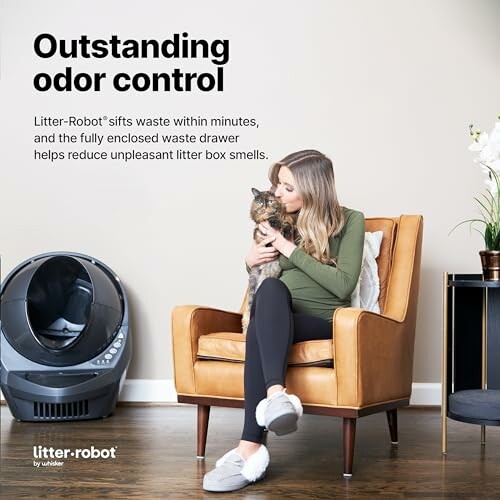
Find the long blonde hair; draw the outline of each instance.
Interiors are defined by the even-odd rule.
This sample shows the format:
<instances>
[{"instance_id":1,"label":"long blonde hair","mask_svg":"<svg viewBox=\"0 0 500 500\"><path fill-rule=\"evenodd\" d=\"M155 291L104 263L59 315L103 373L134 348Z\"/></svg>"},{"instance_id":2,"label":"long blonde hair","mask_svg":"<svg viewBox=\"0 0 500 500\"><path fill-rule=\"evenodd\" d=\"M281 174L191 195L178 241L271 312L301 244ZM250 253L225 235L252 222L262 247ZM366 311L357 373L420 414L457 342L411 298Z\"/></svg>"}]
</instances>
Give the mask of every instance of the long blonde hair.
<instances>
[{"instance_id":1,"label":"long blonde hair","mask_svg":"<svg viewBox=\"0 0 500 500\"><path fill-rule=\"evenodd\" d=\"M304 150L290 154L270 167L269 178L274 188L278 183L278 174L281 167L286 166L292 173L298 193L302 199L302 206L296 217L296 225L299 238L297 243L300 248L323 263L331 264L335 262L330 256L329 247L329 238L338 234L344 226L343 210L339 203L335 187L333 167L331 160L323 154L315 150Z\"/></svg>"}]
</instances>

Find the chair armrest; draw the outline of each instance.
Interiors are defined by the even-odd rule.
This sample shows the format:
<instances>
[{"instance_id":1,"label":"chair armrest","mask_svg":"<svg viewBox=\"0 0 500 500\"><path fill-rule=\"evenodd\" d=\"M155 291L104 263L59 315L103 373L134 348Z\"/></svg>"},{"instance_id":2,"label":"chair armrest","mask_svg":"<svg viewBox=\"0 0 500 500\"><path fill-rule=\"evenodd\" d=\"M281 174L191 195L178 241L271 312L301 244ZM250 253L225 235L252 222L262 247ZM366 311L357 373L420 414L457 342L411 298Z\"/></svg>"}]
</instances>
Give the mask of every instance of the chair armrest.
<instances>
[{"instance_id":1,"label":"chair armrest","mask_svg":"<svg viewBox=\"0 0 500 500\"><path fill-rule=\"evenodd\" d=\"M333 320L334 328L333 351L337 382L338 405L359 408L373 404L407 398L411 395L413 347L413 336L409 334L407 324L385 316L357 308L342 308L335 311Z\"/></svg>"},{"instance_id":2,"label":"chair armrest","mask_svg":"<svg viewBox=\"0 0 500 500\"><path fill-rule=\"evenodd\" d=\"M178 393L189 394L195 394L194 366L196 359L198 347L198 338L202 335L219 331L234 332L238 333L242 331L241 320L241 314L207 307L192 305L176 306L172 312L172 336L175 386Z\"/></svg>"}]
</instances>

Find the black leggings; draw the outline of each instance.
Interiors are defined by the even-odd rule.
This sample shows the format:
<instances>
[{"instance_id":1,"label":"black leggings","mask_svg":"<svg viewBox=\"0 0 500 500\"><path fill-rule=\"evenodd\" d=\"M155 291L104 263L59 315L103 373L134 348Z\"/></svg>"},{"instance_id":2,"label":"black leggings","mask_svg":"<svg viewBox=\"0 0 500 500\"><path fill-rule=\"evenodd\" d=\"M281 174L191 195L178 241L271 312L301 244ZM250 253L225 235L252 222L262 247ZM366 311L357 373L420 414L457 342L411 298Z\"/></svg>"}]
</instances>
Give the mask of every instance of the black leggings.
<instances>
[{"instance_id":1,"label":"black leggings","mask_svg":"<svg viewBox=\"0 0 500 500\"><path fill-rule=\"evenodd\" d=\"M245 410L244 426L241 439L258 443L262 442L264 428L256 424L255 411L257 405L267 394L267 388L277 384L285 386L288 352L292 343L316 339L332 339L332 327L331 323L321 318L306 314L293 312L291 296L287 286L277 278L267 278L261 284L254 298L247 332L244 376Z\"/></svg>"}]
</instances>

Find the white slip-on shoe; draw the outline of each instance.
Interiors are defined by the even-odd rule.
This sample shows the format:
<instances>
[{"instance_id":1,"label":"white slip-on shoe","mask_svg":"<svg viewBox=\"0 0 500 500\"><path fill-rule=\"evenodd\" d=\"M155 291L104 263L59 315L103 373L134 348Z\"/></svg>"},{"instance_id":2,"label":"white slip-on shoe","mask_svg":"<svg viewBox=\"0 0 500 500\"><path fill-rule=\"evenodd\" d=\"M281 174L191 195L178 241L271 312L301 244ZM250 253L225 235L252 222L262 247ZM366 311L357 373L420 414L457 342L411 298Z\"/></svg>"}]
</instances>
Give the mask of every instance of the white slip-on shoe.
<instances>
[{"instance_id":1,"label":"white slip-on shoe","mask_svg":"<svg viewBox=\"0 0 500 500\"><path fill-rule=\"evenodd\" d=\"M259 402L256 408L256 420L259 425L266 428L280 436L296 431L298 418L303 414L303 409L299 398L295 395L288 395L285 390L276 392L269 397L264 399Z\"/></svg>"},{"instance_id":2,"label":"white slip-on shoe","mask_svg":"<svg viewBox=\"0 0 500 500\"><path fill-rule=\"evenodd\" d=\"M237 452L237 448L231 450L221 457L216 463L216 467L205 475L203 481L203 489L207 491L216 492L227 492L240 489L263 478L270 460L269 454L267 448L262 444L257 451L246 460Z\"/></svg>"}]
</instances>

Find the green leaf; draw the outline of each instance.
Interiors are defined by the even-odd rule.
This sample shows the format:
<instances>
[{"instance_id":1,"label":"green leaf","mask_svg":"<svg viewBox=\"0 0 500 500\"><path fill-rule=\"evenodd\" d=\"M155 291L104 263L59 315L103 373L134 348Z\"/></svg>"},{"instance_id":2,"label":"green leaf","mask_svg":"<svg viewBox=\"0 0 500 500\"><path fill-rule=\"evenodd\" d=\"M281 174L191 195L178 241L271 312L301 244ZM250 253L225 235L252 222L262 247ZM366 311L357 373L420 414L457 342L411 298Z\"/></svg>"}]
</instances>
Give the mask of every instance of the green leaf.
<instances>
[{"instance_id":1,"label":"green leaf","mask_svg":"<svg viewBox=\"0 0 500 500\"><path fill-rule=\"evenodd\" d=\"M489 191L488 190L488 194L490 195L490 198L484 194L482 194L483 198L487 201L486 202L489 206L489 208L482 202L478 198L474 198L484 209L489 215L493 213L494 213L495 207L495 201L493 197Z\"/></svg>"},{"instance_id":2,"label":"green leaf","mask_svg":"<svg viewBox=\"0 0 500 500\"><path fill-rule=\"evenodd\" d=\"M478 222L486 224L487 223L483 220L479 219L468 219L457 224L452 228L448 234L448 236L457 228L462 225L466 223L469 223Z\"/></svg>"},{"instance_id":3,"label":"green leaf","mask_svg":"<svg viewBox=\"0 0 500 500\"><path fill-rule=\"evenodd\" d=\"M493 235L491 229L491 227L488 223L486 226L484 238L485 239L486 249L488 250L492 250L493 242Z\"/></svg>"},{"instance_id":4,"label":"green leaf","mask_svg":"<svg viewBox=\"0 0 500 500\"><path fill-rule=\"evenodd\" d=\"M473 199L479 204L479 211L481 218L470 219L461 222L452 228L449 235L459 226L465 223L470 223L470 229L474 229L481 234L484 240L486 249L491 250L500 249L500 176L488 165L481 162L489 171L490 179L494 180L497 189L495 193L488 191ZM484 234L472 226L477 223L484 224Z\"/></svg>"},{"instance_id":5,"label":"green leaf","mask_svg":"<svg viewBox=\"0 0 500 500\"><path fill-rule=\"evenodd\" d=\"M500 231L497 231L496 237L494 241L491 249L494 250L500 250Z\"/></svg>"}]
</instances>

